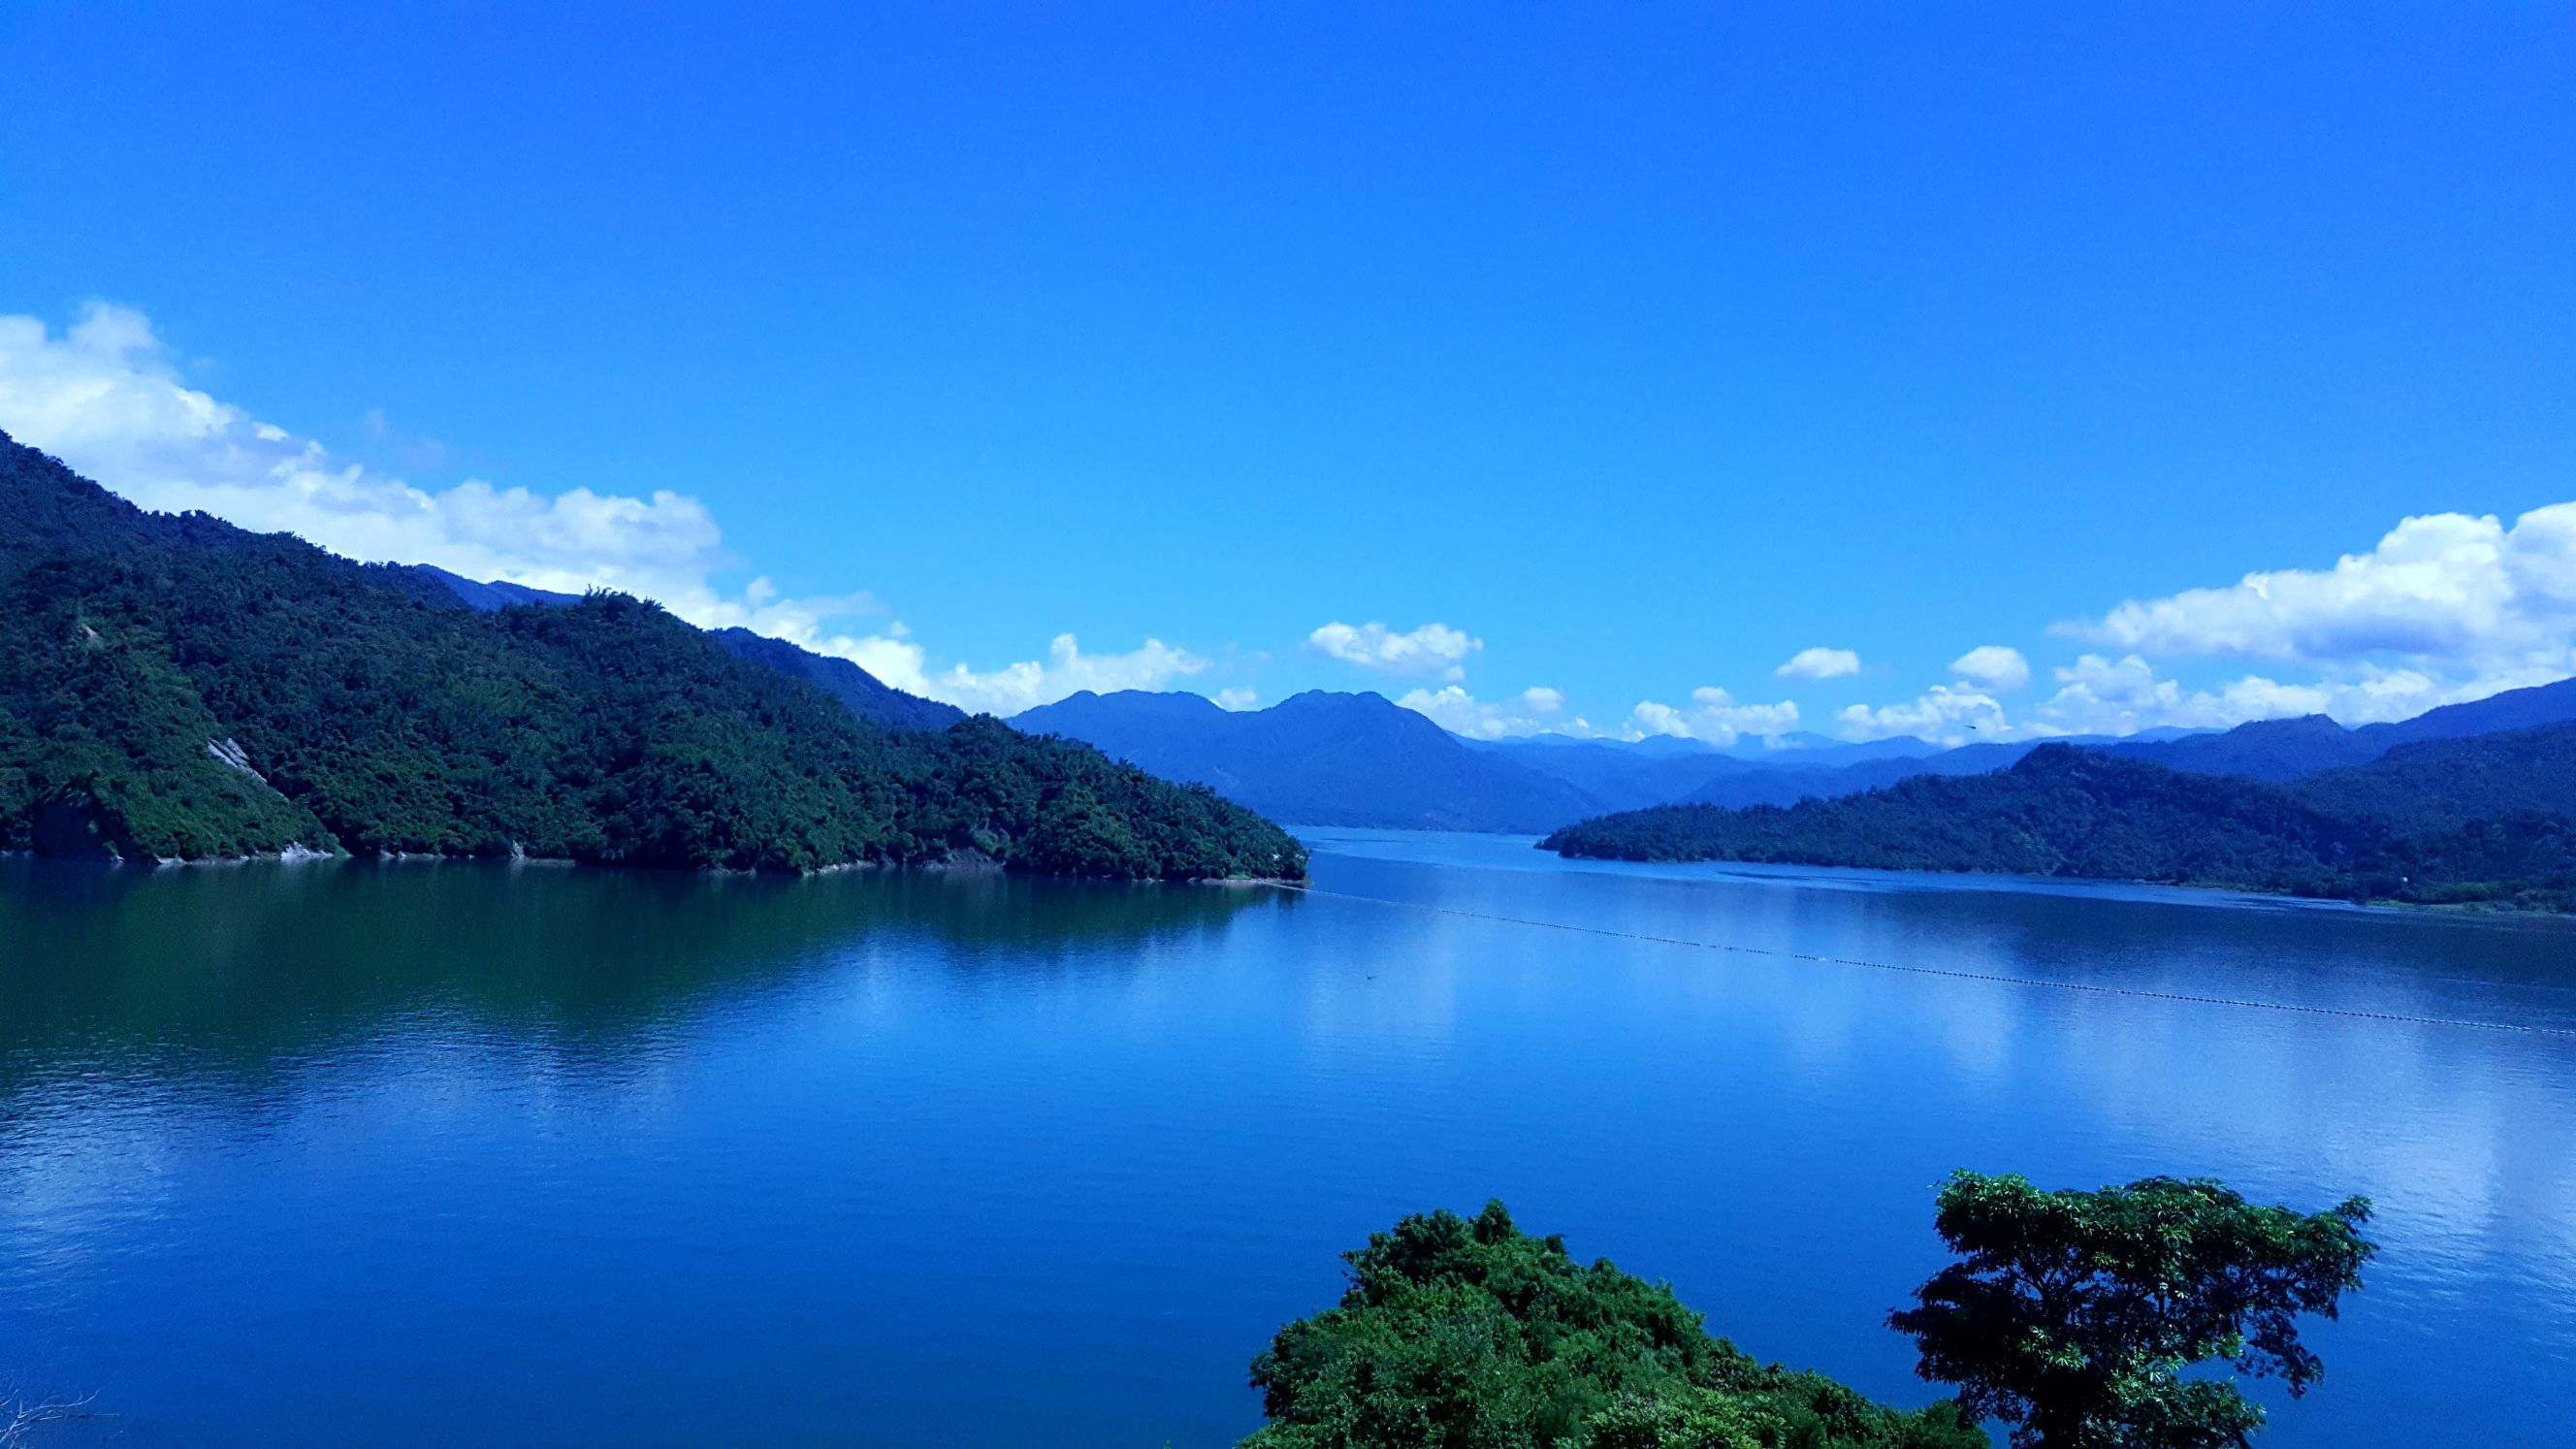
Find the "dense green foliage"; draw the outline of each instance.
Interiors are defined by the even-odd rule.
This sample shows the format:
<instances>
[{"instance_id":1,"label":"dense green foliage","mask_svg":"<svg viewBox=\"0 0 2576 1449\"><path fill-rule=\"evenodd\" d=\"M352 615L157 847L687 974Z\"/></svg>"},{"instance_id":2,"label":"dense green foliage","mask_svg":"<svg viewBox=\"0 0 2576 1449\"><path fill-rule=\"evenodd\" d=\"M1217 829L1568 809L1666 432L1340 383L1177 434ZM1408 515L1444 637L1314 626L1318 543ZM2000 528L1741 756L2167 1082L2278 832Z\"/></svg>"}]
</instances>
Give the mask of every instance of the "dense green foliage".
<instances>
[{"instance_id":1,"label":"dense green foliage","mask_svg":"<svg viewBox=\"0 0 2576 1449\"><path fill-rule=\"evenodd\" d=\"M2485 735L2399 745L2369 764L2320 772L2300 779L2290 788L2317 808L2346 817L2380 822L2400 831L2417 833L2450 830L2480 821L2503 821L2536 815L2576 819L2576 724L2560 724Z\"/></svg>"},{"instance_id":2,"label":"dense green foliage","mask_svg":"<svg viewBox=\"0 0 2576 1449\"><path fill-rule=\"evenodd\" d=\"M2487 901L2563 909L2576 902L2576 825L2533 808L2576 800L2576 725L2402 746L2383 759L2285 786L2184 772L2061 745L2042 746L2008 770L1963 777L1921 776L1864 794L1737 810L1706 806L1664 807L1596 818L1554 833L1541 845L1568 855L1653 860L1703 859L2134 880L2224 886L2316 896L2437 903Z\"/></svg>"},{"instance_id":3,"label":"dense green foliage","mask_svg":"<svg viewBox=\"0 0 2576 1449\"><path fill-rule=\"evenodd\" d=\"M864 721L809 683L743 660L652 604L604 594L571 606L475 611L412 570L356 566L287 536L253 536L207 517L144 515L39 454L0 438L0 847L193 858L307 847L486 855L514 853L653 865L793 869L985 855L1016 869L1140 878L1302 876L1303 850L1272 824L1201 789L1175 786L1085 749L976 718L935 733L890 733Z\"/></svg>"},{"instance_id":4,"label":"dense green foliage","mask_svg":"<svg viewBox=\"0 0 2576 1449\"><path fill-rule=\"evenodd\" d=\"M1820 1375L1760 1364L1706 1330L1669 1289L1622 1272L1606 1260L1580 1266L1557 1238L1521 1233L1499 1202L1469 1220L1447 1210L1409 1217L1346 1256L1352 1283L1337 1307L1285 1327L1252 1367L1269 1423L1244 1442L1244 1449L1883 1449L1972 1449L1988 1439L1946 1402L1912 1414L1890 1409Z\"/></svg>"},{"instance_id":5,"label":"dense green foliage","mask_svg":"<svg viewBox=\"0 0 2576 1449\"><path fill-rule=\"evenodd\" d=\"M2254 1205L2212 1180L2156 1178L2098 1191L2041 1191L2022 1178L1961 1172L1941 1193L1936 1228L1960 1258L1918 1290L1919 1306L1892 1314L1891 1325L1917 1339L1924 1378L1956 1385L1968 1412L2010 1424L2018 1449L2217 1449L2237 1445L2264 1422L2264 1411L2225 1378L2184 1375L2194 1365L2223 1361L2244 1374L2279 1378L2297 1398L2323 1373L2316 1355L2300 1343L2297 1319L2307 1313L2333 1319L2340 1294L2360 1288L2360 1269L2376 1250L2360 1233L2370 1205L2359 1197L2316 1215Z\"/></svg>"}]
</instances>

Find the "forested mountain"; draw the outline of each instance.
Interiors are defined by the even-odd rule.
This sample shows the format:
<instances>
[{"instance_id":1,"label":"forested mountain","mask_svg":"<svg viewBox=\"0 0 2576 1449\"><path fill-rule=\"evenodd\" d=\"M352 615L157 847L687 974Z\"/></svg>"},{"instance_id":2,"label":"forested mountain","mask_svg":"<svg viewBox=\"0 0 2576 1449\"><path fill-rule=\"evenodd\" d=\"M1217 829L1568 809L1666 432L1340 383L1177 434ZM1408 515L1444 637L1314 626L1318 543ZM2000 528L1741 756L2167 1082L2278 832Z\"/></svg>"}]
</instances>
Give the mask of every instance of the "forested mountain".
<instances>
[{"instance_id":1,"label":"forested mountain","mask_svg":"<svg viewBox=\"0 0 2576 1449\"><path fill-rule=\"evenodd\" d=\"M1600 812L1603 804L1579 788L1494 754L1473 749L1423 716L1372 694L1304 693L1264 710L1229 712L1198 695L1129 691L1100 696L1087 691L1013 717L1020 729L1077 739L1169 778L1198 782L1268 815L1299 824L1536 833Z\"/></svg>"},{"instance_id":2,"label":"forested mountain","mask_svg":"<svg viewBox=\"0 0 2576 1449\"><path fill-rule=\"evenodd\" d=\"M565 607L474 609L443 582L408 568L354 565L286 535L253 535L204 515L149 515L0 434L0 848L196 859L312 846L365 851L544 856L653 865L804 869L859 862L924 862L975 852L1030 871L1152 878L1302 875L1303 851L1276 827L1241 808L1064 743L1031 739L983 718L936 733L890 733L859 719L813 684L749 662L650 603L604 594Z\"/></svg>"},{"instance_id":3,"label":"forested mountain","mask_svg":"<svg viewBox=\"0 0 2576 1449\"><path fill-rule=\"evenodd\" d=\"M2367 764L2317 773L2294 782L2289 788L2321 809L2406 830L2450 829L2478 821L2537 814L2576 818L2576 722L2562 722L2531 729L2456 738L2433 738L2401 744Z\"/></svg>"},{"instance_id":4,"label":"forested mountain","mask_svg":"<svg viewBox=\"0 0 2576 1449\"><path fill-rule=\"evenodd\" d=\"M2373 759L2383 747L2325 716L2312 716L2251 722L2225 731L2160 742L2117 740L2101 742L2093 747L2116 757L2143 760L2192 773L2230 775L2279 782L2324 769Z\"/></svg>"},{"instance_id":5,"label":"forested mountain","mask_svg":"<svg viewBox=\"0 0 2576 1449\"><path fill-rule=\"evenodd\" d=\"M1863 794L1738 810L1695 805L1664 807L1603 817L1557 832L1542 844L1563 854L1650 860L1706 859L2115 879L2227 886L2310 895L2426 902L2497 901L2562 909L2576 901L2576 828L2561 811L2576 800L2576 724L2512 734L2424 742L2393 751L2386 758L2285 786L2230 776L2199 775L2059 744L2036 748L2007 771L1963 777L1922 776Z\"/></svg>"},{"instance_id":6,"label":"forested mountain","mask_svg":"<svg viewBox=\"0 0 2576 1449\"><path fill-rule=\"evenodd\" d=\"M732 654L816 685L861 718L893 730L943 729L965 718L964 710L894 689L852 661L813 653L794 644L737 627L711 630L709 635ZM479 582L430 565L415 565L412 571L436 581L470 607L487 611L522 605L570 605L580 603L581 596L499 581Z\"/></svg>"}]
</instances>

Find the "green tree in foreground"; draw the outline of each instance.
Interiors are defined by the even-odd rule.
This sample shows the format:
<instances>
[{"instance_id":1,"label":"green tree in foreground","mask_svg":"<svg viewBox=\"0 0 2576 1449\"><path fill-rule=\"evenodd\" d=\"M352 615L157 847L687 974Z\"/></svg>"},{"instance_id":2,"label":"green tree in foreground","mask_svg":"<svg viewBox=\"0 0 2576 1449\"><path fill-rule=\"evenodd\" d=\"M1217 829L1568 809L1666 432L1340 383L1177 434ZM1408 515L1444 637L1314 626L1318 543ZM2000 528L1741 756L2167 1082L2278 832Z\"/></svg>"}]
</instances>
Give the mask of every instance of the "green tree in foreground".
<instances>
[{"instance_id":1,"label":"green tree in foreground","mask_svg":"<svg viewBox=\"0 0 2576 1449\"><path fill-rule=\"evenodd\" d=\"M1525 1235L1497 1201L1471 1220L1448 1211L1411 1216L1346 1256L1352 1284L1337 1307L1285 1327L1251 1368L1270 1423L1245 1441L1243 1449L1985 1449L1988 1438L1947 1401L1911 1414L1890 1409L1820 1375L1763 1365L1708 1332L1666 1285L1647 1283L1600 1259L1587 1267L1571 1260L1561 1238Z\"/></svg>"},{"instance_id":2,"label":"green tree in foreground","mask_svg":"<svg viewBox=\"0 0 2576 1449\"><path fill-rule=\"evenodd\" d=\"M2318 1357L2299 1342L2298 1316L2336 1317L2338 1295L2361 1287L2360 1269L2376 1250L2361 1234L2370 1203L2358 1197L2313 1216L2252 1204L2214 1180L2153 1178L2097 1191L2041 1191L2021 1177L1960 1172L1940 1193L1937 1229L1961 1259L1918 1289L1919 1306L1891 1314L1890 1325L1917 1339L1922 1377L1956 1385L1968 1413L2011 1424L2016 1449L2215 1449L2246 1444L2265 1413L2226 1379L2183 1376L2192 1365L2224 1361L2250 1377L2278 1376L2297 1398L2323 1373Z\"/></svg>"}]
</instances>

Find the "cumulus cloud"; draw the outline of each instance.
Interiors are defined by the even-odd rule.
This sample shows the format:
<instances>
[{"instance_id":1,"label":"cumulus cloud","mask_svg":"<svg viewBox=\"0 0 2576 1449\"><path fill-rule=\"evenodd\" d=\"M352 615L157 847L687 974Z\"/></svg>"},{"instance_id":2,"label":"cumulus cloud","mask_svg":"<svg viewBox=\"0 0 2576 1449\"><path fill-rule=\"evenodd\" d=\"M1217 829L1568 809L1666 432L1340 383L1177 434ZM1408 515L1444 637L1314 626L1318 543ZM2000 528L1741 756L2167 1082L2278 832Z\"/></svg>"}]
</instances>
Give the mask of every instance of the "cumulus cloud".
<instances>
[{"instance_id":1,"label":"cumulus cloud","mask_svg":"<svg viewBox=\"0 0 2576 1449\"><path fill-rule=\"evenodd\" d=\"M1846 738L1861 740L1910 736L1952 745L2003 737L2010 727L1999 702L1992 695L1969 686L1936 685L1913 701L1874 708L1862 705L1848 706L1835 717L1838 728Z\"/></svg>"},{"instance_id":2,"label":"cumulus cloud","mask_svg":"<svg viewBox=\"0 0 2576 1449\"><path fill-rule=\"evenodd\" d=\"M1473 738L1489 740L1559 730L1567 724L1561 718L1565 702L1561 691L1546 687L1532 687L1506 699L1493 702L1481 701L1458 685L1448 685L1436 691L1416 688L1395 701L1399 706L1421 713L1451 732ZM1581 721L1573 722L1580 733Z\"/></svg>"},{"instance_id":3,"label":"cumulus cloud","mask_svg":"<svg viewBox=\"0 0 2576 1449\"><path fill-rule=\"evenodd\" d=\"M2055 692L2011 723L1994 697L2028 685L2032 666L2018 651L1994 644L1972 650L1951 664L1956 681L1903 704L1846 709L1836 720L1844 734L1864 738L1903 734L1938 740L2069 734L2124 734L2155 727L2222 729L2251 721L2323 713L2349 726L2405 718L2432 708L2576 675L2576 502L2527 511L2508 526L2496 517L2439 512L2404 519L2366 552L2345 555L2330 568L2257 571L2230 585L2122 603L2099 618L2059 623L2050 632L2104 647L2054 670ZM2252 660L2288 668L2188 683L2159 671L2163 660Z\"/></svg>"},{"instance_id":4,"label":"cumulus cloud","mask_svg":"<svg viewBox=\"0 0 2576 1449\"><path fill-rule=\"evenodd\" d=\"M1711 686L1693 690L1690 706L1678 708L1650 700L1638 703L1630 714L1628 724L1631 737L1666 736L1697 739L1710 744L1729 746L1746 736L1769 738L1795 731L1799 724L1799 707L1791 700L1768 704L1739 704L1727 690Z\"/></svg>"},{"instance_id":5,"label":"cumulus cloud","mask_svg":"<svg viewBox=\"0 0 2576 1449\"><path fill-rule=\"evenodd\" d=\"M1989 693L2009 693L2025 687L2030 681L2031 671L2028 661L2019 650L2007 646L1985 645L1971 650L1951 663L1951 671L1963 681Z\"/></svg>"},{"instance_id":6,"label":"cumulus cloud","mask_svg":"<svg viewBox=\"0 0 2576 1449\"><path fill-rule=\"evenodd\" d=\"M2343 556L2331 569L2254 572L2230 587L2196 589L2157 599L2125 602L2098 619L2058 625L2060 634L2144 656L2241 657L2335 667L2391 656L2481 672L2505 668L2553 668L2564 674L2572 663L2569 639L2576 634L2576 503L2561 503L2524 513L2509 529L2497 517L2444 513L2405 518L2369 552Z\"/></svg>"},{"instance_id":7,"label":"cumulus cloud","mask_svg":"<svg viewBox=\"0 0 2576 1449\"><path fill-rule=\"evenodd\" d=\"M1114 654L1085 654L1071 632L1054 636L1046 659L1017 662L981 671L961 662L934 668L926 651L898 620L881 632L857 635L821 629L819 617L799 601L785 600L763 608L721 608L712 616L691 619L705 627L724 627L738 613L744 626L824 655L848 659L892 687L980 713L1005 717L1085 691L1162 690L1209 667L1205 658L1150 637L1136 650Z\"/></svg>"},{"instance_id":8,"label":"cumulus cloud","mask_svg":"<svg viewBox=\"0 0 2576 1449\"><path fill-rule=\"evenodd\" d=\"M1774 671L1774 677L1813 680L1825 680L1857 674L1862 666L1859 657L1853 650L1822 647L1810 647L1800 651Z\"/></svg>"},{"instance_id":9,"label":"cumulus cloud","mask_svg":"<svg viewBox=\"0 0 2576 1449\"><path fill-rule=\"evenodd\" d=\"M1019 663L980 673L961 663L922 677L919 692L973 711L1005 716L1082 691L1161 690L1178 678L1202 671L1207 661L1187 651L1150 638L1138 649L1123 654L1087 655L1079 650L1075 636L1067 632L1052 639L1048 660Z\"/></svg>"},{"instance_id":10,"label":"cumulus cloud","mask_svg":"<svg viewBox=\"0 0 2576 1449\"><path fill-rule=\"evenodd\" d=\"M1372 622L1356 627L1336 621L1314 629L1306 642L1309 652L1385 673L1457 681L1463 679L1465 658L1483 647L1482 641L1438 622L1425 624L1407 632L1397 633L1381 622Z\"/></svg>"},{"instance_id":11,"label":"cumulus cloud","mask_svg":"<svg viewBox=\"0 0 2576 1449\"><path fill-rule=\"evenodd\" d=\"M470 479L447 489L425 489L332 456L321 446L189 386L143 313L94 303L59 335L35 317L0 315L0 428L143 506L164 511L202 510L258 532L289 531L338 554L363 560L434 564L462 575L570 592L604 586L654 599L703 627L740 626L857 663L893 686L972 709L1008 714L1083 689L1157 688L1206 666L1203 659L1154 639L1126 654L1084 655L1070 634L1056 636L1047 657L981 672L959 663L937 670L899 621L862 635L830 630L832 622L886 611L865 592L785 598L763 577L732 593L717 586L715 576L735 566L711 512L695 497L666 490L636 497L577 488L551 496Z\"/></svg>"},{"instance_id":12,"label":"cumulus cloud","mask_svg":"<svg viewBox=\"0 0 2576 1449\"><path fill-rule=\"evenodd\" d=\"M2133 654L2117 657L2090 653L2052 671L2057 690L2018 721L2010 720L1994 696L1966 684L1935 687L1916 700L1877 708L1851 706L1835 717L1839 733L1854 739L1912 736L1951 745L1989 740L2077 735L2125 735L2152 728L2224 729L2254 721L2325 713L2348 726L2407 718L2439 706L2478 698L2540 679L2447 678L2412 668L2366 667L2346 676L2297 683L2252 673L2208 687L2193 688L2160 674L2146 658Z\"/></svg>"},{"instance_id":13,"label":"cumulus cloud","mask_svg":"<svg viewBox=\"0 0 2576 1449\"><path fill-rule=\"evenodd\" d=\"M1230 711L1244 711L1253 709L1258 706L1259 696L1256 689L1242 687L1221 688L1214 696L1215 701L1220 707Z\"/></svg>"},{"instance_id":14,"label":"cumulus cloud","mask_svg":"<svg viewBox=\"0 0 2576 1449\"><path fill-rule=\"evenodd\" d=\"M424 490L332 458L318 443L265 423L184 384L146 317L129 309L94 303L59 337L33 316L0 316L0 427L146 507L167 511L200 509L259 532L290 531L349 558L436 564L462 574L572 592L599 585L654 596L674 605L704 597L707 574L726 564L714 518L696 498L664 490L644 497L599 494L583 487L549 497L473 479L442 491Z\"/></svg>"},{"instance_id":15,"label":"cumulus cloud","mask_svg":"<svg viewBox=\"0 0 2576 1449\"><path fill-rule=\"evenodd\" d=\"M2353 677L2297 683L2250 674L2208 689L2187 689L2173 679L2161 677L2147 660L2135 653L2116 659L2087 653L2070 666L2054 670L2058 691L2033 712L2032 733L2126 734L2153 727L2221 729L2252 721L2323 713L2353 725L2408 718L2441 705L2482 697L2495 691L2491 681L2451 681L2409 668L2367 668Z\"/></svg>"}]
</instances>

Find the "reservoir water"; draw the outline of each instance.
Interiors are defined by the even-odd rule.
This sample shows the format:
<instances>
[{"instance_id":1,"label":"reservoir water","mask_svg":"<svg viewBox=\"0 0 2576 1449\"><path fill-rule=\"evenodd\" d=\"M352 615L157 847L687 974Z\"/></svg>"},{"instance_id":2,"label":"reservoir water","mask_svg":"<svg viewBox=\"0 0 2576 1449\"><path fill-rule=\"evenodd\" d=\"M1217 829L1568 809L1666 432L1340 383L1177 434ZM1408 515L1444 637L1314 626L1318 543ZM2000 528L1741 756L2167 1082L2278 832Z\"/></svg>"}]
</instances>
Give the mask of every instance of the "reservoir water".
<instances>
[{"instance_id":1,"label":"reservoir water","mask_svg":"<svg viewBox=\"0 0 2576 1449\"><path fill-rule=\"evenodd\" d=\"M165 1445L723 1444L1225 1446L1258 1423L1244 1368L1278 1325L1334 1299L1341 1251L1406 1211L1503 1198L1525 1226L1674 1286L1738 1344L1910 1404L1935 1396L1882 1318L1939 1262L1930 1198L1950 1168L2020 1171L2058 1187L2201 1173L2303 1208L2368 1193L2384 1250L2341 1322L2311 1329L2328 1376L2261 1438L2269 1446L2565 1445L2576 1417L2576 926L2559 919L2430 916L2156 891L1806 871L1567 864L1507 838L1314 832L1316 889L1117 887L982 876L866 873L793 880L481 865L349 864L140 871L0 860L0 1382L32 1396L90 1397L95 1417L33 1442Z\"/></svg>"}]
</instances>

